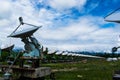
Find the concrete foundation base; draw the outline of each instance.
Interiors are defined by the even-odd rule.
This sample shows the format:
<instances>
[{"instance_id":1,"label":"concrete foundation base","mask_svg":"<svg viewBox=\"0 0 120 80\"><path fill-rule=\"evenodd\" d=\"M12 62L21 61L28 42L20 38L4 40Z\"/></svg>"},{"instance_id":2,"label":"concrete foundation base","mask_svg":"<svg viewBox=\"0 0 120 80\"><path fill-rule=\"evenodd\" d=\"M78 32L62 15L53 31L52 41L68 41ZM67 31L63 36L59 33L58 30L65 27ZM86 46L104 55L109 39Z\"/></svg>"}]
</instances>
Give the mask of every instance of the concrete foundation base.
<instances>
[{"instance_id":1,"label":"concrete foundation base","mask_svg":"<svg viewBox=\"0 0 120 80\"><path fill-rule=\"evenodd\" d=\"M51 74L51 68L49 67L41 67L37 68L13 68L13 73L16 74L21 77L34 78L41 78Z\"/></svg>"}]
</instances>

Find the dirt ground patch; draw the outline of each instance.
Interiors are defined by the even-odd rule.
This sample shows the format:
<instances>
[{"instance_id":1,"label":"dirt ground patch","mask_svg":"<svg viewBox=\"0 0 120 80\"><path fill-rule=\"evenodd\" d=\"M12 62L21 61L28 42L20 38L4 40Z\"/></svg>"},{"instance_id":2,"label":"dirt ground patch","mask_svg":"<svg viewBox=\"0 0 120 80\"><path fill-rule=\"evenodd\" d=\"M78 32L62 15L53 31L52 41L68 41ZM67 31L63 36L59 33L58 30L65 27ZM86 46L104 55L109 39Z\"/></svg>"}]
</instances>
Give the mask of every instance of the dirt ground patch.
<instances>
[{"instance_id":1,"label":"dirt ground patch","mask_svg":"<svg viewBox=\"0 0 120 80\"><path fill-rule=\"evenodd\" d=\"M64 71L73 71L78 69L75 67L71 68L67 68L61 69L53 69L52 72Z\"/></svg>"}]
</instances>

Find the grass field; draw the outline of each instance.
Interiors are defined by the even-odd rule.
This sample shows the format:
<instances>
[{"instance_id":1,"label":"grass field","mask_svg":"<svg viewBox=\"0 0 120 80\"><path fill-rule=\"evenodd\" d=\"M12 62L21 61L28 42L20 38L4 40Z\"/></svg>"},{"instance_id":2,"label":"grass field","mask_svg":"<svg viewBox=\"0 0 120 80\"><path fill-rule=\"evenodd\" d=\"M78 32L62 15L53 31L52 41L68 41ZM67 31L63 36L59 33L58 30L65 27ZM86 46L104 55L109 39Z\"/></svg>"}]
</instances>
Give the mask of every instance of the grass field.
<instances>
[{"instance_id":1,"label":"grass field","mask_svg":"<svg viewBox=\"0 0 120 80\"><path fill-rule=\"evenodd\" d=\"M119 70L120 70L120 61L116 61L108 62L104 60L90 60L86 62L67 63L54 63L46 64L42 64L42 66L46 66L51 67L54 72L55 72L55 76L56 80L112 80L112 76L114 72L114 71ZM47 80L49 80L48 78Z\"/></svg>"}]
</instances>

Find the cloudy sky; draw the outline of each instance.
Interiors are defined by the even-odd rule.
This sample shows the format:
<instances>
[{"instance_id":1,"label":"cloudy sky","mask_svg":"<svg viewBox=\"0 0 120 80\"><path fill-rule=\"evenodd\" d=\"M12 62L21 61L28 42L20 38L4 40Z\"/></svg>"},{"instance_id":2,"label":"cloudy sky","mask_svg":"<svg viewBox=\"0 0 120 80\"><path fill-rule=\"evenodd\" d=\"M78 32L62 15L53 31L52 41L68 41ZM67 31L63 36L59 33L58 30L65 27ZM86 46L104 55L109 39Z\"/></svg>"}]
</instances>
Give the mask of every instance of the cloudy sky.
<instances>
[{"instance_id":1,"label":"cloudy sky","mask_svg":"<svg viewBox=\"0 0 120 80\"><path fill-rule=\"evenodd\" d=\"M111 51L111 47L118 46L119 43L118 38L119 40L120 28L120 24L108 22L104 21L104 17L116 9L119 8L120 0L0 0L0 40L2 44L2 45L15 44L16 47L23 47L23 43L19 40L21 39L7 37L19 24L18 17L22 16L24 20L24 22L30 23L36 25L42 25L42 29L41 27L34 35L44 47L48 47L50 49L69 50L90 51ZM30 26L23 26L18 30L21 30Z\"/></svg>"}]
</instances>

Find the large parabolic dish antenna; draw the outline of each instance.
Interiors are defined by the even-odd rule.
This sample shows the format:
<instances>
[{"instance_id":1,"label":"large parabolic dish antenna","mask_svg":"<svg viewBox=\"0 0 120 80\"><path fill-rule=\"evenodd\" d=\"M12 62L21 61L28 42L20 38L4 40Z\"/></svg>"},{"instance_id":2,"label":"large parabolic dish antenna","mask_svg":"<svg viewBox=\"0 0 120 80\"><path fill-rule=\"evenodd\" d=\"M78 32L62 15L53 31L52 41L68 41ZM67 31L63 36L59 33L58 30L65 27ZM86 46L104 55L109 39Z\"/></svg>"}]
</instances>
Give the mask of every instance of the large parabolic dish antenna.
<instances>
[{"instance_id":1,"label":"large parabolic dish antenna","mask_svg":"<svg viewBox=\"0 0 120 80\"><path fill-rule=\"evenodd\" d=\"M111 13L105 17L105 21L112 22L120 23L120 8L116 10Z\"/></svg>"},{"instance_id":2,"label":"large parabolic dish antenna","mask_svg":"<svg viewBox=\"0 0 120 80\"><path fill-rule=\"evenodd\" d=\"M22 37L20 38L25 37L27 37L33 35L33 33L39 29L41 27L32 27L34 28L30 28L23 31L19 31L14 33L10 35L8 36L10 37L14 37L18 38Z\"/></svg>"},{"instance_id":3,"label":"large parabolic dish antenna","mask_svg":"<svg viewBox=\"0 0 120 80\"><path fill-rule=\"evenodd\" d=\"M32 35L33 35L34 32L38 30L38 29L42 27L43 26L36 26L31 24L25 23L23 21L22 17L19 17L19 20L20 24L8 37L22 38L29 37ZM25 29L21 31L17 31L17 29L21 26L23 25L25 25L34 26L31 28Z\"/></svg>"}]
</instances>

